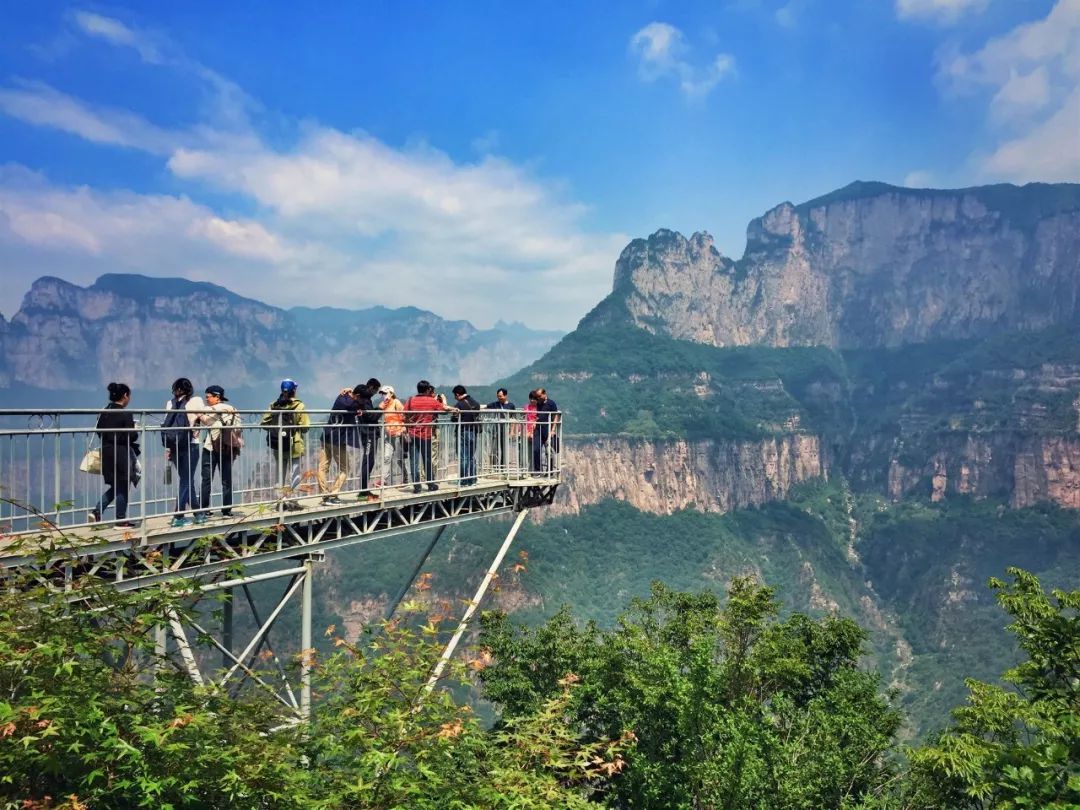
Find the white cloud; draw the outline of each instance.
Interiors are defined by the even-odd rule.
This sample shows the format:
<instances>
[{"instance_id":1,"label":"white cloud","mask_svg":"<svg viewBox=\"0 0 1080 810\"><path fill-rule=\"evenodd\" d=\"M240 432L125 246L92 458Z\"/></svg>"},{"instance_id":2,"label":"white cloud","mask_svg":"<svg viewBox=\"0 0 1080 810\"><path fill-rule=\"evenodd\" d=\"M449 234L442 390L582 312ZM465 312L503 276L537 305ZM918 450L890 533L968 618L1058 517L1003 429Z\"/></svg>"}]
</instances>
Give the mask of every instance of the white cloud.
<instances>
[{"instance_id":1,"label":"white cloud","mask_svg":"<svg viewBox=\"0 0 1080 810\"><path fill-rule=\"evenodd\" d=\"M638 74L644 81L654 81L664 78L674 78L685 95L690 98L700 99L708 95L722 80L735 73L735 57L729 54L717 54L706 66L696 66L688 60L689 50L682 32L671 24L660 22L651 22L633 35L629 43L630 52L638 58Z\"/></svg>"},{"instance_id":2,"label":"white cloud","mask_svg":"<svg viewBox=\"0 0 1080 810\"><path fill-rule=\"evenodd\" d=\"M983 161L982 170L990 176L1022 181L1034 180L1051 181L1080 181L1080 86L1078 86L1052 116L1016 137L1003 142Z\"/></svg>"},{"instance_id":3,"label":"white cloud","mask_svg":"<svg viewBox=\"0 0 1080 810\"><path fill-rule=\"evenodd\" d=\"M988 178L1016 180L1080 180L1080 4L1080 0L1058 0L1045 18L1020 25L1001 36L991 39L974 52L954 54L942 60L938 77L947 92L966 95L987 95L994 146L977 161L980 172Z\"/></svg>"},{"instance_id":4,"label":"white cloud","mask_svg":"<svg viewBox=\"0 0 1080 810\"><path fill-rule=\"evenodd\" d=\"M1025 74L1019 73L1014 69L1009 78L995 94L991 102L991 112L1000 120L1005 120L1020 116L1025 116L1038 111L1049 103L1051 94L1048 71L1044 64Z\"/></svg>"},{"instance_id":5,"label":"white cloud","mask_svg":"<svg viewBox=\"0 0 1080 810\"><path fill-rule=\"evenodd\" d=\"M904 178L903 185L909 188L927 188L932 187L934 180L933 175L930 171L924 170L915 170L908 173Z\"/></svg>"},{"instance_id":6,"label":"white cloud","mask_svg":"<svg viewBox=\"0 0 1080 810\"><path fill-rule=\"evenodd\" d=\"M0 264L36 276L46 271L84 284L101 272L120 270L211 280L276 305L419 306L484 325L503 318L568 329L610 289L611 267L628 236L591 232L581 224L588 208L570 198L562 184L490 153L498 134L485 135L484 152L476 161L461 161L427 145L393 146L363 133L348 133L312 122L295 124L297 135L292 143L269 145L245 116L259 108L240 89L211 70L188 60L163 38L152 39L127 26L95 15L76 19L76 28L114 45L136 49L143 62L181 70L230 104L206 111L206 118L184 129L164 129L130 111L92 105L42 84L24 82L0 90L0 111L32 125L59 129L94 143L136 149L157 156L191 196L150 195L53 186L40 177L29 183L16 171L0 172ZM255 212L241 220L196 200L208 186L246 203ZM705 93L729 67L719 61L683 92Z\"/></svg>"},{"instance_id":7,"label":"white cloud","mask_svg":"<svg viewBox=\"0 0 1080 810\"><path fill-rule=\"evenodd\" d=\"M80 137L95 143L132 148L159 154L168 154L184 140L179 134L153 125L141 117L127 111L107 108L95 108L39 82L16 81L11 87L0 87L0 110L10 116L31 124L57 129Z\"/></svg>"},{"instance_id":8,"label":"white cloud","mask_svg":"<svg viewBox=\"0 0 1080 810\"><path fill-rule=\"evenodd\" d=\"M943 24L950 24L955 23L966 14L982 12L988 6L989 0L896 0L895 5L897 15L902 19L919 19L928 20Z\"/></svg>"},{"instance_id":9,"label":"white cloud","mask_svg":"<svg viewBox=\"0 0 1080 810\"><path fill-rule=\"evenodd\" d=\"M104 40L112 45L130 47L137 51L142 59L149 63L158 64L162 62L163 58L157 45L145 34L134 30L118 20L95 13L79 10L71 15L76 28L86 35Z\"/></svg>"}]
</instances>

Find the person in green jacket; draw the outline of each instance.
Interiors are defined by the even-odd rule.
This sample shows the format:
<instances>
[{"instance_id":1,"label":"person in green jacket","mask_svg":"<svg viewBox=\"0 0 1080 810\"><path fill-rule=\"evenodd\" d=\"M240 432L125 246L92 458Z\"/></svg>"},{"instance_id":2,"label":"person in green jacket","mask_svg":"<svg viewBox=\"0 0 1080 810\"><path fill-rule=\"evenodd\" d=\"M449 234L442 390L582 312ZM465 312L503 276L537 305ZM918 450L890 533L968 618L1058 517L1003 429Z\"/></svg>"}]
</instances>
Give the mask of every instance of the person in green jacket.
<instances>
[{"instance_id":1,"label":"person in green jacket","mask_svg":"<svg viewBox=\"0 0 1080 810\"><path fill-rule=\"evenodd\" d=\"M301 480L300 463L305 447L304 436L311 423L304 404L297 396L298 384L290 378L281 382L279 397L271 405L260 421L266 428L267 442L273 455L283 509L294 511L303 509L295 498Z\"/></svg>"}]
</instances>

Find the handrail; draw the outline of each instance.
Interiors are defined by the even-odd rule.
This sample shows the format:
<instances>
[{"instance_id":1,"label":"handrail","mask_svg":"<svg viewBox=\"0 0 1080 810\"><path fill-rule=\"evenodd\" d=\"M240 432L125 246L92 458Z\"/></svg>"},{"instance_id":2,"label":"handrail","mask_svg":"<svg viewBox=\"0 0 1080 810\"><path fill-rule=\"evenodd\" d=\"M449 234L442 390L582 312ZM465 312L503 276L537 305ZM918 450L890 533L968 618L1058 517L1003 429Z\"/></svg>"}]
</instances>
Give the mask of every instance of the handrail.
<instances>
[{"instance_id":1,"label":"handrail","mask_svg":"<svg viewBox=\"0 0 1080 810\"><path fill-rule=\"evenodd\" d=\"M127 528L145 535L147 518L174 514L190 520L219 516L222 510L292 510L297 501L318 503L320 499L384 499L394 492L454 490L539 477L559 479L563 414L522 410L480 409L471 423L452 411L395 411L389 423L386 410L355 411L357 416L368 415L372 422L352 424L352 411L304 408L309 425L288 425L288 411L235 409L238 426L220 425L221 408L206 407L185 412L202 423L168 429L161 425L167 409L0 409L0 535L36 531L42 514L61 528L81 527L97 521L135 523ZM105 469L95 474L78 469L89 448L102 448L102 439L107 439L100 456ZM136 426L98 430L95 422L101 414L131 416ZM127 490L126 512L117 516L114 499L99 516L95 513L107 488L115 496ZM239 453L222 444L222 427L241 437ZM45 418L50 424L11 428L9 421L29 417ZM128 450L138 445L138 465ZM346 423L328 422L347 413Z\"/></svg>"}]
</instances>

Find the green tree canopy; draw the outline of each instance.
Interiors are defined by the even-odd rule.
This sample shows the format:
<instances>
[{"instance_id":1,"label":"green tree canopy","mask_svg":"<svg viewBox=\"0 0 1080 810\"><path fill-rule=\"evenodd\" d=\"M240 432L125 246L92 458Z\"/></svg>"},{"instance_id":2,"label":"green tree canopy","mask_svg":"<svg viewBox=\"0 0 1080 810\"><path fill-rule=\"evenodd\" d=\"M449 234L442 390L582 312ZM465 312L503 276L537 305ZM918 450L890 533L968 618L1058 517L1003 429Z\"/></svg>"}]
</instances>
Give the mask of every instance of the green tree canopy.
<instances>
[{"instance_id":1,"label":"green tree canopy","mask_svg":"<svg viewBox=\"0 0 1080 810\"><path fill-rule=\"evenodd\" d=\"M570 676L581 682L571 697L571 720L584 739L600 741L629 733L636 739L623 772L610 786L609 805L620 808L808 808L851 806L880 792L894 774L885 758L901 719L879 687L879 678L857 666L867 634L850 620L830 617L817 622L799 614L780 622L774 592L745 578L733 581L724 604L714 593L680 593L656 583L648 600L636 600L611 632L590 624L580 629L566 610L535 630L515 625L504 614L486 614L482 641L491 651L494 663L481 673L487 696L500 704L507 718L526 716L558 692L560 681Z\"/></svg>"}]
</instances>

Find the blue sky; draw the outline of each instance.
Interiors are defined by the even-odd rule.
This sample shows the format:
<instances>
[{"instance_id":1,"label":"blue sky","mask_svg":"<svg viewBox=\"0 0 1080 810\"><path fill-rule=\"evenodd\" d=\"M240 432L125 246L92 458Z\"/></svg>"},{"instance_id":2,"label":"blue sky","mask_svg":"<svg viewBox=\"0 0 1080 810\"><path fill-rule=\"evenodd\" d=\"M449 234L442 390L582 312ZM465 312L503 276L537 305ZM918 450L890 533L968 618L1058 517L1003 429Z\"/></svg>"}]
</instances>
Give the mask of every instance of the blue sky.
<instances>
[{"instance_id":1,"label":"blue sky","mask_svg":"<svg viewBox=\"0 0 1080 810\"><path fill-rule=\"evenodd\" d=\"M14 4L0 33L0 260L9 283L0 310L10 317L33 278L50 273L83 284L108 270L207 279L276 305L419 306L485 326L499 318L568 329L608 291L615 260L628 239L664 228L712 233L722 253L741 256L747 222L783 200L800 202L861 178L937 188L1003 182L1080 180L1080 0L714 0L707 2L483 3L354 2L304 3Z\"/></svg>"}]
</instances>

